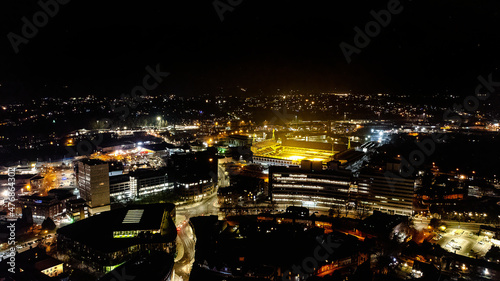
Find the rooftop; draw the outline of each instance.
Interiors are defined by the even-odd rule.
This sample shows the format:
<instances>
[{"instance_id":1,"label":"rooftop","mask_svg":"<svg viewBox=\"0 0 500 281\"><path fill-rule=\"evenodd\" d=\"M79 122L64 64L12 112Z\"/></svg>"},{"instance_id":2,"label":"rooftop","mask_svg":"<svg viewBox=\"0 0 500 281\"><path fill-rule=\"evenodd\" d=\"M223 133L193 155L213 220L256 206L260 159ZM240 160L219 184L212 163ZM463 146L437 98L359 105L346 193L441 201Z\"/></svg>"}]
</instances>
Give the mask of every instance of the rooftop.
<instances>
[{"instance_id":1,"label":"rooftop","mask_svg":"<svg viewBox=\"0 0 500 281\"><path fill-rule=\"evenodd\" d=\"M64 262L55 259L51 257L46 257L48 258L39 261L34 264L36 265L34 265L36 269L41 271L61 264Z\"/></svg>"},{"instance_id":2,"label":"rooftop","mask_svg":"<svg viewBox=\"0 0 500 281\"><path fill-rule=\"evenodd\" d=\"M153 169L138 169L128 174L130 177L139 178L139 179L146 178L154 177L165 176L167 175L167 171L164 169L155 170Z\"/></svg>"},{"instance_id":3,"label":"rooftop","mask_svg":"<svg viewBox=\"0 0 500 281\"><path fill-rule=\"evenodd\" d=\"M104 252L111 252L134 245L143 243L144 239L139 237L121 238L113 238L113 231L152 230L161 229L164 212L172 212L176 205L165 203L163 204L134 205L127 207L105 212L74 223L59 229L58 234L75 241L85 244L91 248ZM156 236L152 238L153 240L164 241L172 241L176 236L175 226L172 220L168 218L167 225L167 235L163 236Z\"/></svg>"},{"instance_id":4,"label":"rooftop","mask_svg":"<svg viewBox=\"0 0 500 281\"><path fill-rule=\"evenodd\" d=\"M79 162L81 162L87 165L93 166L95 165L99 165L106 164L108 163L101 160L97 159L84 159Z\"/></svg>"},{"instance_id":5,"label":"rooftop","mask_svg":"<svg viewBox=\"0 0 500 281\"><path fill-rule=\"evenodd\" d=\"M127 182L130 180L130 175L128 174L122 174L120 175L110 176L109 179L110 184L114 184L118 183Z\"/></svg>"}]
</instances>

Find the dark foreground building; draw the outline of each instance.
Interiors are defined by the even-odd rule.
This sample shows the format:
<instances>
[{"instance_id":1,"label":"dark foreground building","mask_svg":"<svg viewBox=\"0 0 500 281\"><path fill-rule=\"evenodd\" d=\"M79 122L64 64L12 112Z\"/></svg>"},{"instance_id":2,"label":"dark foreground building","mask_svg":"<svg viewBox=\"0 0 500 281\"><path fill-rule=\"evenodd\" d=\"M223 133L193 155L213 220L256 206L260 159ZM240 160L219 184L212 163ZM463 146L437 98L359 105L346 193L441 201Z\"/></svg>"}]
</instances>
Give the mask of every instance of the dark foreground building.
<instances>
[{"instance_id":1,"label":"dark foreground building","mask_svg":"<svg viewBox=\"0 0 500 281\"><path fill-rule=\"evenodd\" d=\"M173 256L175 252L176 227L175 222L175 205L166 203L161 204L137 205L105 212L74 223L58 230L58 250L92 267L99 272L107 272L141 254L153 250L165 252Z\"/></svg>"},{"instance_id":2,"label":"dark foreground building","mask_svg":"<svg viewBox=\"0 0 500 281\"><path fill-rule=\"evenodd\" d=\"M168 281L172 280L174 261L172 256L164 252L155 251L150 253L140 255L125 263L116 268L98 280L101 281L112 281L123 280L146 281Z\"/></svg>"}]
</instances>

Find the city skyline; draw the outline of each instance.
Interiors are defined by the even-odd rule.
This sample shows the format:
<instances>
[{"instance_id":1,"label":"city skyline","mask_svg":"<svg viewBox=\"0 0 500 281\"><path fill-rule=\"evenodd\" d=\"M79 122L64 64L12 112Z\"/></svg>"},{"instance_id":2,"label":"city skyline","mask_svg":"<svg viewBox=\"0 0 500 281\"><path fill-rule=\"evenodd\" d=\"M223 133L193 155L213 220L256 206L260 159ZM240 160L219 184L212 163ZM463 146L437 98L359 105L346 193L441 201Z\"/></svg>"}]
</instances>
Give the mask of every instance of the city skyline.
<instances>
[{"instance_id":1,"label":"city skyline","mask_svg":"<svg viewBox=\"0 0 500 281\"><path fill-rule=\"evenodd\" d=\"M61 0L17 1L0 2L0 132L0 280L102 281L106 280L189 281L355 281L406 280L427 281L498 280L500 273L500 132L500 55L499 1L403 0L365 1L260 1L228 0L119 3Z\"/></svg>"}]
</instances>

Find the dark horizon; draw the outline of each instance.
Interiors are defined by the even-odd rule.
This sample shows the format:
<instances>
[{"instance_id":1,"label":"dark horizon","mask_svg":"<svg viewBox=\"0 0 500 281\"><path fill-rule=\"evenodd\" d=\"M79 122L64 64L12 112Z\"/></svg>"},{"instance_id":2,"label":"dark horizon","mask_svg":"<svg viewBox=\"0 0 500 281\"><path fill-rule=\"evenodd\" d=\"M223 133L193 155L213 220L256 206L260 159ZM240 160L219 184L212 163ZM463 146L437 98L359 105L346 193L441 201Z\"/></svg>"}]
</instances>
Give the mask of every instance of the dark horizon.
<instances>
[{"instance_id":1,"label":"dark horizon","mask_svg":"<svg viewBox=\"0 0 500 281\"><path fill-rule=\"evenodd\" d=\"M124 3L118 5L104 4L94 1L59 3L59 11L25 44L19 44L19 53L15 53L7 35L12 32L21 36L24 16L31 21L34 14L42 9L33 1L17 1L2 6L2 27L0 79L0 102L6 102L51 96L67 97L88 95L117 97L139 84L146 73L145 67L160 64L162 70L171 73L153 94L195 95L216 92L221 88L243 87L271 95L278 89L306 92L349 91L364 93L388 92L396 95L447 92L460 95L471 94L477 83L477 76L494 73L500 63L498 26L500 5L497 1L485 1L480 4L466 1L445 1L438 3L431 1L400 1L401 13L391 15L391 19L360 53L351 55L352 62L348 63L339 46L342 41L354 46L355 27L363 28L374 19L370 12L384 10L391 1L376 1L366 4L359 1L332 4L326 1L306 2L288 2L242 1L230 11L225 12L221 21L211 1L200 3L145 4L138 7Z\"/></svg>"}]
</instances>

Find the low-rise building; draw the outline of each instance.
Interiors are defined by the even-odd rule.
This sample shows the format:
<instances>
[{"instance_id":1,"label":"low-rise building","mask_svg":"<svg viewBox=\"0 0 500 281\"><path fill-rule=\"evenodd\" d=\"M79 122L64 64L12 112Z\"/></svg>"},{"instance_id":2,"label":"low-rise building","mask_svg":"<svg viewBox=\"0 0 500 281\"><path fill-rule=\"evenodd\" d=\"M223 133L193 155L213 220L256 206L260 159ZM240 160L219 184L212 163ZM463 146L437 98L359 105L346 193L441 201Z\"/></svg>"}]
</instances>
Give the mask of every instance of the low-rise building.
<instances>
[{"instance_id":1,"label":"low-rise building","mask_svg":"<svg viewBox=\"0 0 500 281\"><path fill-rule=\"evenodd\" d=\"M131 259L135 254L154 250L163 251L172 255L175 254L175 239L177 235L175 221L175 204L163 204L135 205L101 213L58 229L57 243L58 250L76 259L100 272L109 272L117 266Z\"/></svg>"}]
</instances>

